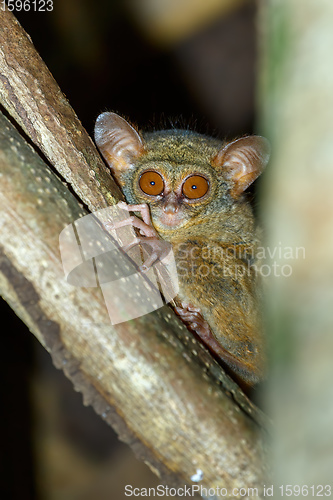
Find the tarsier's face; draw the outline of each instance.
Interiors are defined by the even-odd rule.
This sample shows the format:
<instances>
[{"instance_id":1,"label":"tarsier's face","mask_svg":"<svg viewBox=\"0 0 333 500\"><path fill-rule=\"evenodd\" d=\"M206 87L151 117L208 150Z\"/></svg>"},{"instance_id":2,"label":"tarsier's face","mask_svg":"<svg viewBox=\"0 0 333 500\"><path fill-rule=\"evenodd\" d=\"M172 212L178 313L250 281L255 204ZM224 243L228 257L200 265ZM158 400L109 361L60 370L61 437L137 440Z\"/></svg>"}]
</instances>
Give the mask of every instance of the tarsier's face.
<instances>
[{"instance_id":1,"label":"tarsier's face","mask_svg":"<svg viewBox=\"0 0 333 500\"><path fill-rule=\"evenodd\" d=\"M170 130L141 135L127 122L116 114L107 112L98 117L95 128L95 139L98 146L124 193L127 201L132 204L145 203L149 205L154 227L164 235L187 225L197 224L203 213L207 216L215 212L221 213L226 210L239 199L244 191L261 173L268 160L269 148L266 140L257 136L248 136L227 144L212 138L184 130Z\"/></svg>"}]
</instances>

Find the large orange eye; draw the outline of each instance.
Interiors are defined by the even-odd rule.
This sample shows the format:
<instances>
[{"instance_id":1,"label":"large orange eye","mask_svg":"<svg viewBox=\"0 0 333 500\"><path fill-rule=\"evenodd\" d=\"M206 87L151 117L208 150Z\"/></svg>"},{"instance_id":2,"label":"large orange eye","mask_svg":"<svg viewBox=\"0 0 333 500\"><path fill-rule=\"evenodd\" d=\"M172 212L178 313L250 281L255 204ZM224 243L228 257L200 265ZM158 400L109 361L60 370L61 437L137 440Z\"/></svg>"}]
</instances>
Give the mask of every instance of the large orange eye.
<instances>
[{"instance_id":1,"label":"large orange eye","mask_svg":"<svg viewBox=\"0 0 333 500\"><path fill-rule=\"evenodd\" d=\"M183 185L182 190L185 197L189 199L198 199L204 196L207 192L209 188L209 182L203 177L199 175L193 175L186 179Z\"/></svg>"},{"instance_id":2,"label":"large orange eye","mask_svg":"<svg viewBox=\"0 0 333 500\"><path fill-rule=\"evenodd\" d=\"M156 196L162 193L164 188L164 183L161 175L156 172L152 171L147 171L140 176L139 183L141 189L144 193L149 195Z\"/></svg>"}]
</instances>

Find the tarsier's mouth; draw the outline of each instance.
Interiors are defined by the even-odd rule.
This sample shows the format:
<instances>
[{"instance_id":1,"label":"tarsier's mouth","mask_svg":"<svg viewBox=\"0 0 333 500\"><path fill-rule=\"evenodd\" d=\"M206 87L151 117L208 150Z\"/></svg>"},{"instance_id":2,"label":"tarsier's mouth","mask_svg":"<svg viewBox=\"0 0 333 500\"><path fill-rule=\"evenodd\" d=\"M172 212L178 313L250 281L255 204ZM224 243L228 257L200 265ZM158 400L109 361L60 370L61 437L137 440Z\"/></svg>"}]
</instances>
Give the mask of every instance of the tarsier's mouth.
<instances>
[{"instance_id":1,"label":"tarsier's mouth","mask_svg":"<svg viewBox=\"0 0 333 500\"><path fill-rule=\"evenodd\" d=\"M185 220L180 217L178 213L176 214L167 214L163 213L158 219L157 226L167 227L172 228L179 227L183 225L184 225Z\"/></svg>"}]
</instances>

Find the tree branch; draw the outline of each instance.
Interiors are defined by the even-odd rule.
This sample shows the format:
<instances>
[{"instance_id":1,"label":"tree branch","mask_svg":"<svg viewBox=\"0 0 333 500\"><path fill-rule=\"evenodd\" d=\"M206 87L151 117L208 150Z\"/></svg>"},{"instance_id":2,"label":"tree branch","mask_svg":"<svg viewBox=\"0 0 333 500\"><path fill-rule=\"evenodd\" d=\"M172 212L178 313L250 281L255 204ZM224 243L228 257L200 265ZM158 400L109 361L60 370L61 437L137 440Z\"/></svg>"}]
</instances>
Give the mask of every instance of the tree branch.
<instances>
[{"instance_id":1,"label":"tree branch","mask_svg":"<svg viewBox=\"0 0 333 500\"><path fill-rule=\"evenodd\" d=\"M62 177L68 181L78 195L87 205L91 210L104 207L122 198L122 194L110 176L93 143L46 66L35 49L30 39L11 12L1 10L0 57L1 70L0 77L0 98L3 105L32 141L42 152Z\"/></svg>"}]
</instances>

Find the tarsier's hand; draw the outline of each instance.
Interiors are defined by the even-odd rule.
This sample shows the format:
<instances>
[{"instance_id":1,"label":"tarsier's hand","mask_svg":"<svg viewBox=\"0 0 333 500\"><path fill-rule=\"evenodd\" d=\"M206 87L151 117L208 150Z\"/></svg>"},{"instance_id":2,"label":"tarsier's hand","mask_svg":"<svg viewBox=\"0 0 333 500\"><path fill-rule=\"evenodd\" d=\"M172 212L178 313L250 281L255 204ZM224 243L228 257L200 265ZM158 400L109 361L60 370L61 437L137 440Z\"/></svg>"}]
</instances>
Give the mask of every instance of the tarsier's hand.
<instances>
[{"instance_id":1,"label":"tarsier's hand","mask_svg":"<svg viewBox=\"0 0 333 500\"><path fill-rule=\"evenodd\" d=\"M123 247L123 251L126 253L131 249L140 244L146 249L148 248L148 257L140 267L140 271L147 271L156 261L161 260L167 256L171 250L171 245L160 238L157 233L152 224L148 204L128 205L124 202L120 202L116 205L120 208L129 212L140 212L142 219L134 215L130 216L128 219L116 222L108 222L104 223L105 230L111 230L130 225L138 229L142 237L137 237L129 244Z\"/></svg>"}]
</instances>

